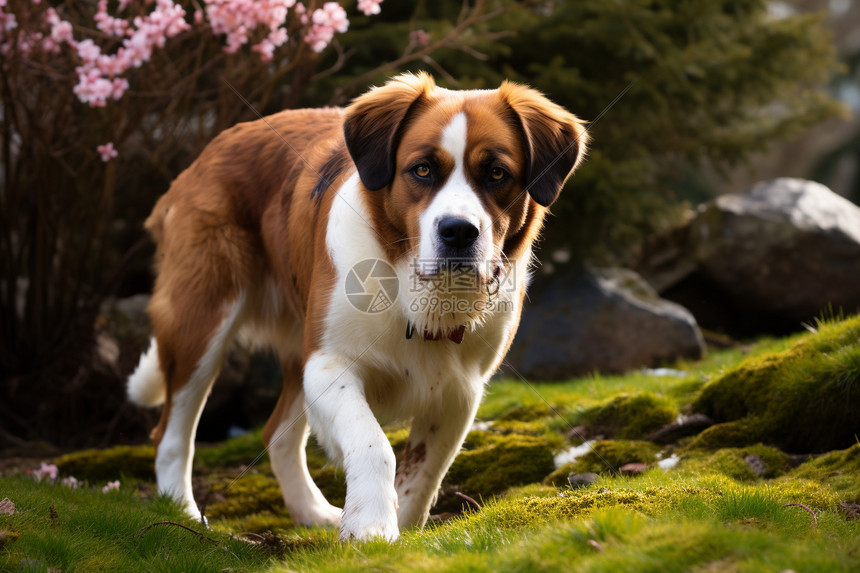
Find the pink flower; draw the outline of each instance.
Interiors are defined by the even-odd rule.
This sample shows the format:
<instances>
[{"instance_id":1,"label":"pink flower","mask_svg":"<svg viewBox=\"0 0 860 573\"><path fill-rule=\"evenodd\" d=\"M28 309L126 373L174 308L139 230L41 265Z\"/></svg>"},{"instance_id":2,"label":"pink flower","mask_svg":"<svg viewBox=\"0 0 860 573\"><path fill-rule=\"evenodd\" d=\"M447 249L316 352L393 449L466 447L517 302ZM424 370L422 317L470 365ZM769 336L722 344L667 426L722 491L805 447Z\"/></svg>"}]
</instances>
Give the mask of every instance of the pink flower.
<instances>
[{"instance_id":1,"label":"pink flower","mask_svg":"<svg viewBox=\"0 0 860 573\"><path fill-rule=\"evenodd\" d=\"M111 491L116 490L118 491L120 486L120 482L121 481L117 480L116 481L108 482L102 489L102 494L106 494Z\"/></svg>"},{"instance_id":2,"label":"pink flower","mask_svg":"<svg viewBox=\"0 0 860 573\"><path fill-rule=\"evenodd\" d=\"M78 56L87 64L94 64L95 62L101 54L101 50L99 46L95 44L92 39L85 39L77 44Z\"/></svg>"},{"instance_id":3,"label":"pink flower","mask_svg":"<svg viewBox=\"0 0 860 573\"><path fill-rule=\"evenodd\" d=\"M58 467L54 464L46 464L45 462L41 462L40 468L35 471L35 476L38 482L42 480L42 479L47 477L51 480L55 480L58 474Z\"/></svg>"},{"instance_id":4,"label":"pink flower","mask_svg":"<svg viewBox=\"0 0 860 573\"><path fill-rule=\"evenodd\" d=\"M415 46L423 48L429 45L430 39L430 35L426 31L418 29L410 32L410 43Z\"/></svg>"},{"instance_id":5,"label":"pink flower","mask_svg":"<svg viewBox=\"0 0 860 573\"><path fill-rule=\"evenodd\" d=\"M304 39L311 47L316 52L320 52L330 43L333 38L335 33L343 33L347 31L349 24L345 10L336 2L326 2L322 8L315 10L312 14L310 19L311 27Z\"/></svg>"},{"instance_id":6,"label":"pink flower","mask_svg":"<svg viewBox=\"0 0 860 573\"><path fill-rule=\"evenodd\" d=\"M73 489L77 489L80 485L80 481L76 478L72 476L68 476L70 477L63 478L61 482L64 486L69 487Z\"/></svg>"},{"instance_id":7,"label":"pink flower","mask_svg":"<svg viewBox=\"0 0 860 573\"><path fill-rule=\"evenodd\" d=\"M102 161L105 162L111 161L109 160L118 156L117 150L115 150L112 141L102 145L97 146L97 151L101 156ZM116 482L117 486L118 488L118 482Z\"/></svg>"},{"instance_id":8,"label":"pink flower","mask_svg":"<svg viewBox=\"0 0 860 573\"><path fill-rule=\"evenodd\" d=\"M114 78L112 81L112 88L111 97L114 101L121 99L125 91L129 89L129 83L126 79L122 78ZM114 154L116 153L114 150Z\"/></svg>"},{"instance_id":9,"label":"pink flower","mask_svg":"<svg viewBox=\"0 0 860 573\"><path fill-rule=\"evenodd\" d=\"M260 28L268 29L269 33L265 39L253 46L252 50L258 52L263 60L270 60L275 49L286 42L287 36L285 26L288 9L297 6L295 0L206 0L205 12L214 33L226 35L226 45L223 49L228 53L236 53L243 46L249 42L249 38Z\"/></svg>"},{"instance_id":10,"label":"pink flower","mask_svg":"<svg viewBox=\"0 0 860 573\"><path fill-rule=\"evenodd\" d=\"M383 0L358 0L358 9L366 15L368 16L378 14L381 12L380 5Z\"/></svg>"}]
</instances>

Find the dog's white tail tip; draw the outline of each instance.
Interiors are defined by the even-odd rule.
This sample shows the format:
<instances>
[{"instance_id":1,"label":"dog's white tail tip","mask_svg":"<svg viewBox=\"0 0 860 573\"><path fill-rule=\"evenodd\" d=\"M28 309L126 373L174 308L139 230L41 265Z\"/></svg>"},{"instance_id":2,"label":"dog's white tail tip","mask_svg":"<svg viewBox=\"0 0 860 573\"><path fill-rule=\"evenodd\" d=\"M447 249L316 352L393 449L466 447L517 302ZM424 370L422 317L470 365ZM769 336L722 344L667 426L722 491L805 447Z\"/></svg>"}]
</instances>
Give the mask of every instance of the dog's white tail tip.
<instances>
[{"instance_id":1,"label":"dog's white tail tip","mask_svg":"<svg viewBox=\"0 0 860 573\"><path fill-rule=\"evenodd\" d=\"M139 364L133 374L128 378L127 393L130 400L138 405L146 407L154 407L164 403L166 396L166 384L160 367L156 340L152 338L149 350L141 356Z\"/></svg>"}]
</instances>

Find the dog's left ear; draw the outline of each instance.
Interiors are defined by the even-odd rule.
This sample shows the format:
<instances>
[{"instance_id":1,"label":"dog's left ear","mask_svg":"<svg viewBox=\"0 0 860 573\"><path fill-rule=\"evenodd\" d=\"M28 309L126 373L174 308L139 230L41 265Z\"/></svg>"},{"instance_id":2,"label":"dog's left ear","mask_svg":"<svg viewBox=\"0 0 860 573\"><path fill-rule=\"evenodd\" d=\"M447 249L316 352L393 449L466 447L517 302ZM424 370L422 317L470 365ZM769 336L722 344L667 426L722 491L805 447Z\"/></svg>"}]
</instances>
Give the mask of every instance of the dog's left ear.
<instances>
[{"instance_id":1,"label":"dog's left ear","mask_svg":"<svg viewBox=\"0 0 860 573\"><path fill-rule=\"evenodd\" d=\"M403 128L410 116L415 114L429 92L436 88L432 77L422 72L417 75L405 74L396 77L384 85L373 89L355 99L347 109L344 124L344 134L347 148L356 166L363 185L370 190L378 190L390 184L394 176L396 152Z\"/></svg>"},{"instance_id":2,"label":"dog's left ear","mask_svg":"<svg viewBox=\"0 0 860 573\"><path fill-rule=\"evenodd\" d=\"M539 204L546 207L552 204L557 198L565 181L582 160L585 154L588 141L588 135L583 121L548 99L539 92L528 87L505 81L498 90L512 112L513 120L522 132L527 165L525 180L530 195Z\"/></svg>"}]
</instances>

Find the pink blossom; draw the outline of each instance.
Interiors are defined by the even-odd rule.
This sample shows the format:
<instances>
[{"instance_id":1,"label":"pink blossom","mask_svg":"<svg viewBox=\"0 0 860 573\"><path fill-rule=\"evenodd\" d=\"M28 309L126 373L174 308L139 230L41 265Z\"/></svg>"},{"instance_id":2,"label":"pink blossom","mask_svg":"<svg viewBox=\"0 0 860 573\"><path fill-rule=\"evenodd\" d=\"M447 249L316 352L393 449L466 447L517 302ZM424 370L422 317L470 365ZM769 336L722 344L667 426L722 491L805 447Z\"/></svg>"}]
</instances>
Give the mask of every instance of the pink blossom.
<instances>
[{"instance_id":1,"label":"pink blossom","mask_svg":"<svg viewBox=\"0 0 860 573\"><path fill-rule=\"evenodd\" d=\"M42 49L46 52L54 54L59 53L60 47L64 44L71 46L73 49L77 49L77 44L73 37L73 28L71 23L61 19L54 8L48 8L44 14L44 19L51 29L50 35L42 40Z\"/></svg>"},{"instance_id":2,"label":"pink blossom","mask_svg":"<svg viewBox=\"0 0 860 573\"><path fill-rule=\"evenodd\" d=\"M101 50L99 46L95 44L92 39L85 39L77 44L77 49L78 55L85 64L94 64L101 54Z\"/></svg>"},{"instance_id":3,"label":"pink blossom","mask_svg":"<svg viewBox=\"0 0 860 573\"><path fill-rule=\"evenodd\" d=\"M330 43L333 38L335 33L343 33L347 31L349 24L345 10L336 2L326 2L323 7L314 11L310 19L310 29L304 39L311 47L316 52L320 52Z\"/></svg>"},{"instance_id":4,"label":"pink blossom","mask_svg":"<svg viewBox=\"0 0 860 573\"><path fill-rule=\"evenodd\" d=\"M102 494L106 494L111 491L116 490L118 491L120 486L120 482L121 481L117 480L116 481L108 482L102 489Z\"/></svg>"},{"instance_id":5,"label":"pink blossom","mask_svg":"<svg viewBox=\"0 0 860 573\"><path fill-rule=\"evenodd\" d=\"M125 35L129 25L128 21L110 16L107 12L107 0L99 0L97 7L97 11L94 16L98 29L114 37L122 37Z\"/></svg>"},{"instance_id":6,"label":"pink blossom","mask_svg":"<svg viewBox=\"0 0 860 573\"><path fill-rule=\"evenodd\" d=\"M410 32L410 43L415 46L423 48L429 45L430 39L430 35L425 31L420 29L418 30L414 30Z\"/></svg>"},{"instance_id":7,"label":"pink blossom","mask_svg":"<svg viewBox=\"0 0 860 573\"><path fill-rule=\"evenodd\" d=\"M383 0L358 0L358 9L366 15L368 16L378 14L381 12L380 5Z\"/></svg>"},{"instance_id":8,"label":"pink blossom","mask_svg":"<svg viewBox=\"0 0 860 573\"><path fill-rule=\"evenodd\" d=\"M97 146L97 151L101 156L102 162L108 162L112 158L118 157L118 152L115 150L112 142L107 143L102 145ZM117 486L118 488L118 482L116 482Z\"/></svg>"},{"instance_id":9,"label":"pink blossom","mask_svg":"<svg viewBox=\"0 0 860 573\"><path fill-rule=\"evenodd\" d=\"M185 19L185 10L171 0L156 0L155 9L147 15L134 18L132 26L127 21L108 15L106 0L100 0L95 18L100 30L115 36L127 36L120 47L114 55L102 54L100 48L90 38L76 44L78 54L83 63L77 70L79 81L74 90L80 101L94 107L104 107L108 98L119 100L129 87L127 79L117 78L133 67L139 67L150 60L154 49L164 47L166 40L190 28ZM121 11L126 4L120 4Z\"/></svg>"},{"instance_id":10,"label":"pink blossom","mask_svg":"<svg viewBox=\"0 0 860 573\"><path fill-rule=\"evenodd\" d=\"M249 42L249 38L260 28L267 29L269 33L265 39L252 46L252 50L258 52L263 60L270 60L275 49L286 43L287 33L284 27L289 9L296 5L295 0L206 0L205 12L214 33L226 35L226 45L223 49L228 53L235 53L243 46Z\"/></svg>"},{"instance_id":11,"label":"pink blossom","mask_svg":"<svg viewBox=\"0 0 860 573\"><path fill-rule=\"evenodd\" d=\"M72 476L64 478L60 481L64 486L69 487L73 489L77 489L80 485L80 481L76 478Z\"/></svg>"},{"instance_id":12,"label":"pink blossom","mask_svg":"<svg viewBox=\"0 0 860 573\"><path fill-rule=\"evenodd\" d=\"M0 32L8 32L13 30L18 27L17 19L14 13L7 13L0 11Z\"/></svg>"},{"instance_id":13,"label":"pink blossom","mask_svg":"<svg viewBox=\"0 0 860 573\"><path fill-rule=\"evenodd\" d=\"M111 98L116 101L120 99L129 88L129 82L124 78L114 78L112 81L112 87Z\"/></svg>"},{"instance_id":14,"label":"pink blossom","mask_svg":"<svg viewBox=\"0 0 860 573\"><path fill-rule=\"evenodd\" d=\"M107 98L113 94L113 85L111 81L98 75L98 70L92 70L91 72L79 75L79 83L75 86L73 91L83 103L87 103L92 107L104 107L106 103Z\"/></svg>"},{"instance_id":15,"label":"pink blossom","mask_svg":"<svg viewBox=\"0 0 860 573\"><path fill-rule=\"evenodd\" d=\"M35 476L38 482L42 480L42 479L47 477L51 480L55 480L58 474L58 467L54 464L46 464L45 462L41 462L40 468L35 471Z\"/></svg>"}]
</instances>

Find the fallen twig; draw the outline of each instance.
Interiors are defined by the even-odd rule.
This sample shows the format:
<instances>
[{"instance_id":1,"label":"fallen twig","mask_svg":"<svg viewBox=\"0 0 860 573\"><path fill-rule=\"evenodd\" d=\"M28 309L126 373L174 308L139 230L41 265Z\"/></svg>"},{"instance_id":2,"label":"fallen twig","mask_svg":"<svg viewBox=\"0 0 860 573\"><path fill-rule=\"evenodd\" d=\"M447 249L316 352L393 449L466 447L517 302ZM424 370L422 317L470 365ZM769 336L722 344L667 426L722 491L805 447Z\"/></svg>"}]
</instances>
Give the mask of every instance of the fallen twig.
<instances>
[{"instance_id":1,"label":"fallen twig","mask_svg":"<svg viewBox=\"0 0 860 573\"><path fill-rule=\"evenodd\" d=\"M217 543L217 541L208 537L193 529L177 522L167 520L165 521L157 522L149 525L137 531L133 537L137 537L143 533L154 527L167 525L181 528L192 533L197 536L201 544L204 540L213 543Z\"/></svg>"},{"instance_id":2,"label":"fallen twig","mask_svg":"<svg viewBox=\"0 0 860 573\"><path fill-rule=\"evenodd\" d=\"M785 503L784 506L787 507L792 506L799 507L803 509L809 513L812 517L813 521L813 526L817 528L817 518L813 510L804 504L791 502L793 503Z\"/></svg>"},{"instance_id":3,"label":"fallen twig","mask_svg":"<svg viewBox=\"0 0 860 573\"><path fill-rule=\"evenodd\" d=\"M479 511L482 509L481 505L473 498L461 492L457 491L453 492L458 496L474 505Z\"/></svg>"}]
</instances>

